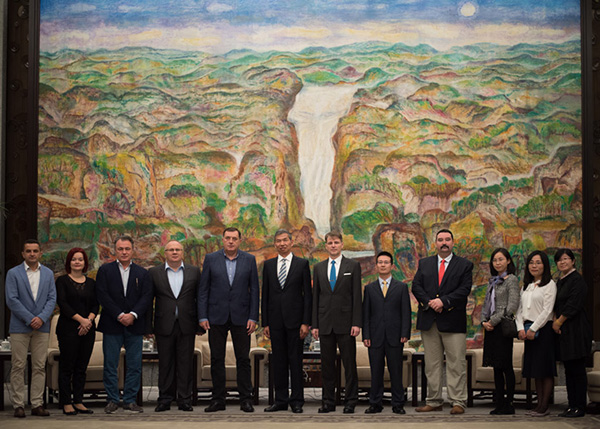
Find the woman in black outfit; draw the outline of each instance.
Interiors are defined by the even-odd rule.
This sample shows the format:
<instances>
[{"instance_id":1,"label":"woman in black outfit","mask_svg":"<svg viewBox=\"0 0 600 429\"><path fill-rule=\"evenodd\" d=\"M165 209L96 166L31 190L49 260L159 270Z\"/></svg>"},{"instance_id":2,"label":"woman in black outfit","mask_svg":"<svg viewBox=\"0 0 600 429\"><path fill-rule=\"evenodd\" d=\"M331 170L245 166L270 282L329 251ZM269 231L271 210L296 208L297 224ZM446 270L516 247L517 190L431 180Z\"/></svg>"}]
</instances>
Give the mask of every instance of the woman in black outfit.
<instances>
[{"instance_id":1,"label":"woman in black outfit","mask_svg":"<svg viewBox=\"0 0 600 429\"><path fill-rule=\"evenodd\" d=\"M95 291L95 281L84 275L88 268L88 258L84 250L80 248L73 248L68 253L65 264L65 269L67 273L56 280L57 302L60 309L60 315L56 330L59 343L60 354L59 373L59 398L65 415L90 414L94 412L83 405L82 401L87 369L94 345L96 328L94 320L99 309Z\"/></svg>"},{"instance_id":2,"label":"woman in black outfit","mask_svg":"<svg viewBox=\"0 0 600 429\"><path fill-rule=\"evenodd\" d=\"M575 258L573 252L568 249L559 249L554 256L555 263L560 271L560 277L557 284L557 295L554 307L555 319L552 326L554 330L558 335L558 359L564 363L568 402L568 408L558 416L565 417L584 417L587 397L587 377L585 363L586 357L590 354L592 341L591 328L584 311L584 307L587 296L587 287L583 277L575 270Z\"/></svg>"},{"instance_id":3,"label":"woman in black outfit","mask_svg":"<svg viewBox=\"0 0 600 429\"><path fill-rule=\"evenodd\" d=\"M513 402L515 387L515 376L513 366L513 342L514 338L503 335L500 323L504 316L512 318L519 308L520 296L520 289L516 275L515 277L516 268L508 251L502 247L493 251L490 260L490 270L491 276L486 294L482 311L482 325L485 330L483 358L483 366L492 366L494 370L494 377L496 397L496 407L489 414L515 414Z\"/></svg>"}]
</instances>

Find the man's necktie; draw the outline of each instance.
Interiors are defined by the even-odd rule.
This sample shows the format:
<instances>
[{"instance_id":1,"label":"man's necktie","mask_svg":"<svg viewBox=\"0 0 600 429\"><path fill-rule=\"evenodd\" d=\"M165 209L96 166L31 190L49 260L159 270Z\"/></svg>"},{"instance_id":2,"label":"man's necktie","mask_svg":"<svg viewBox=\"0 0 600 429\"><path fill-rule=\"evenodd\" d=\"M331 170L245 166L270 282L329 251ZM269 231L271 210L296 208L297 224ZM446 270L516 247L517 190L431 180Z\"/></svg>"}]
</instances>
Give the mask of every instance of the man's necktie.
<instances>
[{"instance_id":1,"label":"man's necktie","mask_svg":"<svg viewBox=\"0 0 600 429\"><path fill-rule=\"evenodd\" d=\"M441 285L445 271L445 260L442 260L440 265L438 274L439 286L441 286Z\"/></svg>"},{"instance_id":2,"label":"man's necktie","mask_svg":"<svg viewBox=\"0 0 600 429\"><path fill-rule=\"evenodd\" d=\"M388 291L388 288L387 281L383 280L383 287L382 289L383 295L385 298Z\"/></svg>"},{"instance_id":3,"label":"man's necktie","mask_svg":"<svg viewBox=\"0 0 600 429\"><path fill-rule=\"evenodd\" d=\"M282 259L281 262L281 266L279 271L278 278L281 288L283 289L285 283L286 277L286 259Z\"/></svg>"},{"instance_id":4,"label":"man's necktie","mask_svg":"<svg viewBox=\"0 0 600 429\"><path fill-rule=\"evenodd\" d=\"M336 276L335 261L332 261L331 265L330 278L330 282L331 290L333 291L335 286L336 280Z\"/></svg>"}]
</instances>

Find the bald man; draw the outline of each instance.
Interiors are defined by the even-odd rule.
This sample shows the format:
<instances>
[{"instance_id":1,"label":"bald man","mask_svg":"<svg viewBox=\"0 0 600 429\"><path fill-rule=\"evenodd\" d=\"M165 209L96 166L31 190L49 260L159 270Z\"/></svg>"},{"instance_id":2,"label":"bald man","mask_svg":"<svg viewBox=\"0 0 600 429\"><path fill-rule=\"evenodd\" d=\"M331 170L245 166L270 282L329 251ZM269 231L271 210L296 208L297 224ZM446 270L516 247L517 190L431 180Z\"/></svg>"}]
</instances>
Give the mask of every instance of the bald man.
<instances>
[{"instance_id":1,"label":"bald man","mask_svg":"<svg viewBox=\"0 0 600 429\"><path fill-rule=\"evenodd\" d=\"M179 411L194 411L191 404L193 385L193 360L195 336L198 327L197 308L197 291L200 280L200 268L183 263L184 256L183 247L178 241L172 240L165 245L164 252L166 262L150 269L149 273L152 281L155 300L154 313L154 332L158 348L159 362L159 379L158 383L159 391L158 404L155 409L156 413L169 410L172 401L176 400Z\"/></svg>"}]
</instances>

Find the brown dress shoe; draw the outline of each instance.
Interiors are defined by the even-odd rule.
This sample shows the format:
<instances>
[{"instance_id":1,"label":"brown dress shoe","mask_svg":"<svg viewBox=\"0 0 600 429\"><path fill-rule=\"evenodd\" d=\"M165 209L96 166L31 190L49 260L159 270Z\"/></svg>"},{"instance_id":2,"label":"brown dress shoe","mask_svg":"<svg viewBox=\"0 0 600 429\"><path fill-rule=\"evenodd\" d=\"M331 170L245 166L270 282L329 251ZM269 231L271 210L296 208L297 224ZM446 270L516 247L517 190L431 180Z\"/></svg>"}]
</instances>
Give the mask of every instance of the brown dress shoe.
<instances>
[{"instance_id":1,"label":"brown dress shoe","mask_svg":"<svg viewBox=\"0 0 600 429\"><path fill-rule=\"evenodd\" d=\"M462 414L466 411L461 406L455 405L451 408L450 414Z\"/></svg>"},{"instance_id":2,"label":"brown dress shoe","mask_svg":"<svg viewBox=\"0 0 600 429\"><path fill-rule=\"evenodd\" d=\"M41 417L49 416L50 414L47 410L42 407L44 406L39 406L31 409L31 415L38 416L43 416Z\"/></svg>"},{"instance_id":3,"label":"brown dress shoe","mask_svg":"<svg viewBox=\"0 0 600 429\"><path fill-rule=\"evenodd\" d=\"M429 405L424 405L426 406L418 407L414 411L421 412L443 411L443 405L441 405L437 407L433 407Z\"/></svg>"},{"instance_id":4,"label":"brown dress shoe","mask_svg":"<svg viewBox=\"0 0 600 429\"><path fill-rule=\"evenodd\" d=\"M24 418L26 417L25 412L23 407L18 407L14 409L14 417L19 418Z\"/></svg>"}]
</instances>

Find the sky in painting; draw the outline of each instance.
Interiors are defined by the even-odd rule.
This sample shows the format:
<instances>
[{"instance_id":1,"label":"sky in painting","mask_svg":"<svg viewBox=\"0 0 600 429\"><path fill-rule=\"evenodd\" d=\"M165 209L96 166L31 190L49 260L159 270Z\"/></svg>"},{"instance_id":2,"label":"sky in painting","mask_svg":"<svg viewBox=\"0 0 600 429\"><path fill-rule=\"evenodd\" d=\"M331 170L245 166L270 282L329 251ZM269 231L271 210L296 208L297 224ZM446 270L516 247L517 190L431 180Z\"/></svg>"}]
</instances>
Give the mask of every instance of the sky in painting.
<instances>
[{"instance_id":1,"label":"sky in painting","mask_svg":"<svg viewBox=\"0 0 600 429\"><path fill-rule=\"evenodd\" d=\"M580 38L580 0L574 0L327 0L45 0L41 0L41 49L50 53L64 48L89 49L115 49L127 46L147 46L155 48L203 51L218 54L234 49L275 50L297 51L310 46L330 47L369 41L381 41L411 45L425 43L442 50L455 46L502 40L503 44L550 42L558 43Z\"/></svg>"}]
</instances>

